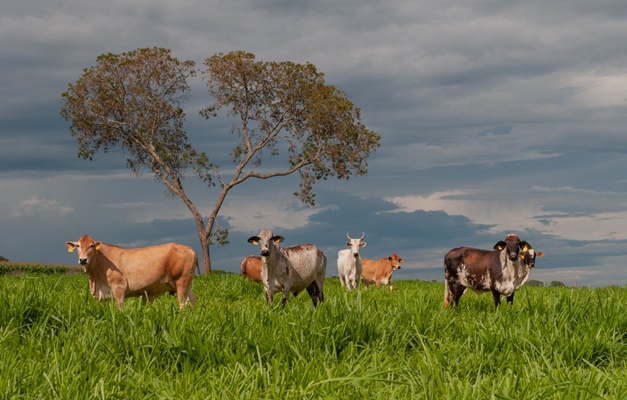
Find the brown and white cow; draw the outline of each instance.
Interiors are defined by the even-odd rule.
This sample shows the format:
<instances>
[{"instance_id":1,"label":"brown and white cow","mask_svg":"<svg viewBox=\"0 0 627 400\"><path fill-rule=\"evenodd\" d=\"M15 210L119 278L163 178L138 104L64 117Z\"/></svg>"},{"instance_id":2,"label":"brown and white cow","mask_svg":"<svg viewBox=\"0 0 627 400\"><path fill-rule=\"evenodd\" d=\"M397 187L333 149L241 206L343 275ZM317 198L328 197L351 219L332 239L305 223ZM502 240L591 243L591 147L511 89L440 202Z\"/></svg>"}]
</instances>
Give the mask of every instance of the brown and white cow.
<instances>
[{"instance_id":1,"label":"brown and white cow","mask_svg":"<svg viewBox=\"0 0 627 400\"><path fill-rule=\"evenodd\" d=\"M401 268L401 264L405 261L396 254L394 254L386 258L382 258L379 260L362 259L362 273L361 277L366 289L372 284L376 284L377 289L381 284L388 285L391 292L393 288L391 281L392 273L396 270Z\"/></svg>"},{"instance_id":2,"label":"brown and white cow","mask_svg":"<svg viewBox=\"0 0 627 400\"><path fill-rule=\"evenodd\" d=\"M177 293L179 305L182 309L188 301L194 303L196 299L191 290L191 286L198 260L194 250L188 246L172 243L143 248L128 249L96 241L88 235L84 235L77 242L66 242L69 253L78 248L78 261L84 268L88 276L91 294L101 302L112 297L121 309L126 297L142 297L151 301L166 292L172 294Z\"/></svg>"},{"instance_id":3,"label":"brown and white cow","mask_svg":"<svg viewBox=\"0 0 627 400\"><path fill-rule=\"evenodd\" d=\"M445 280L444 307L448 307L451 303L456 306L467 288L478 294L490 291L493 296L495 307L500 304L500 296L505 295L508 303L513 303L514 293L527 281L531 265L529 251L531 247L527 241L521 241L516 234L509 234L506 239L495 244L493 251L464 247L454 248L447 253L444 258ZM535 265L535 252L533 252L533 262Z\"/></svg>"},{"instance_id":4,"label":"brown and white cow","mask_svg":"<svg viewBox=\"0 0 627 400\"><path fill-rule=\"evenodd\" d=\"M282 303L286 306L290 292L296 296L300 291L306 289L316 307L318 301L324 301L323 290L324 281L326 274L327 258L316 246L309 244L302 244L282 249L278 244L284 240L283 236L274 235L270 229L264 229L257 235L249 238L248 242L259 246L262 263L261 276L265 291L268 304L272 305L274 293L282 292L283 296Z\"/></svg>"},{"instance_id":5,"label":"brown and white cow","mask_svg":"<svg viewBox=\"0 0 627 400\"><path fill-rule=\"evenodd\" d=\"M256 282L262 282L261 274L262 266L262 261L260 256L254 256L250 255L243 259L240 265L241 272L243 276L252 280Z\"/></svg>"}]
</instances>

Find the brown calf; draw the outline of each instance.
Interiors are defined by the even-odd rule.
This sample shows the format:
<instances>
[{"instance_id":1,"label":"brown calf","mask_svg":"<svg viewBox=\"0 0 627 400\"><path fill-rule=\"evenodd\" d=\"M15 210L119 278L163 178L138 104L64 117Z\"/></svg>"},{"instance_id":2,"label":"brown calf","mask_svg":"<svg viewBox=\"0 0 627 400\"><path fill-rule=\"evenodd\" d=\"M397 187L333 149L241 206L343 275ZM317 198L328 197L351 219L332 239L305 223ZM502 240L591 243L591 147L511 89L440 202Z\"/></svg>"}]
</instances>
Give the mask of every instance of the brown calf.
<instances>
[{"instance_id":1,"label":"brown calf","mask_svg":"<svg viewBox=\"0 0 627 400\"><path fill-rule=\"evenodd\" d=\"M393 289L391 279L393 271L401 268L401 264L405 261L396 254L394 254L386 258L382 258L379 260L374 260L362 259L362 266L363 269L361 278L366 288L370 285L374 283L378 289L381 284L388 285L391 292Z\"/></svg>"}]
</instances>

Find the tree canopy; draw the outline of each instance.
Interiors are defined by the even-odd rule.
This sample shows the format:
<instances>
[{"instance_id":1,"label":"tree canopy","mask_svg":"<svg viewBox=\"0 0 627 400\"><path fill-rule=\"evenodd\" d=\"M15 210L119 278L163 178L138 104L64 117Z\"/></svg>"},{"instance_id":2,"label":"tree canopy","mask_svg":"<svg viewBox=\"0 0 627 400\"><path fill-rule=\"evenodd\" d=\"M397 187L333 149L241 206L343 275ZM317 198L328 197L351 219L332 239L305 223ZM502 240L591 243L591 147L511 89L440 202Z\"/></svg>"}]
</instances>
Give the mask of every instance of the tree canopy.
<instances>
[{"instance_id":1,"label":"tree canopy","mask_svg":"<svg viewBox=\"0 0 627 400\"><path fill-rule=\"evenodd\" d=\"M178 61L169 50L160 48L145 48L120 54L103 54L97 58L96 65L84 70L80 78L63 93L62 116L71 123L70 132L78 140L78 156L90 160L99 152L119 151L126 155L128 167L138 174L149 169L162 181L171 193L181 198L194 217L201 245L205 272L211 271L209 245L213 242L226 243L227 231L216 226L216 219L230 189L250 178L265 179L297 173L301 176L299 190L294 193L304 204L315 205L314 182L334 176L343 179L367 173L367 158L379 145L380 136L360 123L360 109L353 104L341 90L324 82L324 75L311 63L269 62L256 61L254 54L241 51L215 54L205 60L202 76L206 82L212 102L200 112L208 120L224 111L235 121L229 132L238 137L231 154L235 170L228 177L221 173L219 166L211 163L208 153L193 148L183 127L185 116L183 105L190 97L190 88L186 80L198 72L193 61ZM210 187L218 185L219 193L211 213L205 220L185 191L182 181L189 167ZM271 170L261 167L267 157L285 160L283 166Z\"/></svg>"}]
</instances>

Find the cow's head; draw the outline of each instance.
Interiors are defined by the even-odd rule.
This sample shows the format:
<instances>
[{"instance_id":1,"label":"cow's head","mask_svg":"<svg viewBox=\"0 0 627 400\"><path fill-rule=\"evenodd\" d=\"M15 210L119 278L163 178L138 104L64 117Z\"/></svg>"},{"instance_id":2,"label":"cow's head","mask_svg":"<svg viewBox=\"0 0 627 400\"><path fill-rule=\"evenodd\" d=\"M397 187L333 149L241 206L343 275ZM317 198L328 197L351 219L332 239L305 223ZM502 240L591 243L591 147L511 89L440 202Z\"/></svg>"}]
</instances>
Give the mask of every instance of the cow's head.
<instances>
[{"instance_id":1,"label":"cow's head","mask_svg":"<svg viewBox=\"0 0 627 400\"><path fill-rule=\"evenodd\" d=\"M401 269L401 263L403 263L405 261L396 254L394 254L391 256L387 258L390 260L392 268L392 272L393 271L397 269Z\"/></svg>"},{"instance_id":2,"label":"cow's head","mask_svg":"<svg viewBox=\"0 0 627 400\"><path fill-rule=\"evenodd\" d=\"M359 238L352 238L350 237L348 231L346 235L349 241L345 244L350 248L351 248L351 253L352 253L354 257L358 257L360 248L366 246L367 242L361 241L363 240L365 236L365 232L362 232L362 236Z\"/></svg>"},{"instance_id":3,"label":"cow's head","mask_svg":"<svg viewBox=\"0 0 627 400\"><path fill-rule=\"evenodd\" d=\"M520 253L520 257L524 264L531 268L535 267L536 258L545 256L543 252L536 252L527 241L522 241L521 244L522 252Z\"/></svg>"},{"instance_id":4,"label":"cow's head","mask_svg":"<svg viewBox=\"0 0 627 400\"><path fill-rule=\"evenodd\" d=\"M253 236L248 239L249 243L260 246L260 256L269 256L271 246L279 246L276 245L284 240L283 236L273 235L272 231L268 229L265 229L260 232L258 236Z\"/></svg>"},{"instance_id":5,"label":"cow's head","mask_svg":"<svg viewBox=\"0 0 627 400\"><path fill-rule=\"evenodd\" d=\"M504 241L499 241L494 245L494 249L501 251L505 249L510 261L517 261L522 242L517 235L513 234L509 234Z\"/></svg>"},{"instance_id":6,"label":"cow's head","mask_svg":"<svg viewBox=\"0 0 627 400\"><path fill-rule=\"evenodd\" d=\"M93 258L100 247L101 243L92 239L89 235L83 235L78 241L74 242L66 242L66 246L68 247L68 252L72 252L76 249L78 249L78 263L86 268L90 265Z\"/></svg>"}]
</instances>

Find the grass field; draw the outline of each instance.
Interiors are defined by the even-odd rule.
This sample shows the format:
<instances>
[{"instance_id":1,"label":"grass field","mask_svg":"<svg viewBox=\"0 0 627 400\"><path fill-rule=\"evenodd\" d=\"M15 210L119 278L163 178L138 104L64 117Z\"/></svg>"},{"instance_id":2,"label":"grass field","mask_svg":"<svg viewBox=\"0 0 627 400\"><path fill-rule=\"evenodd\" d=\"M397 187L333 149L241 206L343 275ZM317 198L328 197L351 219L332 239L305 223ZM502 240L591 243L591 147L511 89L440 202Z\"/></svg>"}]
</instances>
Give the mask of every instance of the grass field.
<instances>
[{"instance_id":1,"label":"grass field","mask_svg":"<svg viewBox=\"0 0 627 400\"><path fill-rule=\"evenodd\" d=\"M503 305L495 313L491 296L464 295L457 309L443 309L443 284L414 281L396 281L392 294L387 288L347 293L336 278L326 279L325 288L326 301L315 310L306 292L291 298L287 307L267 307L261 286L230 273L196 277L192 287L199 300L196 308L179 311L175 296L166 296L144 306L139 299L130 299L121 312L112 302L101 304L89 296L86 275L28 275L0 277L0 399L53 399L258 399L370 398L375 399L627 399L627 288L576 289L523 287L517 294L513 307Z\"/></svg>"}]
</instances>

